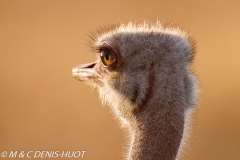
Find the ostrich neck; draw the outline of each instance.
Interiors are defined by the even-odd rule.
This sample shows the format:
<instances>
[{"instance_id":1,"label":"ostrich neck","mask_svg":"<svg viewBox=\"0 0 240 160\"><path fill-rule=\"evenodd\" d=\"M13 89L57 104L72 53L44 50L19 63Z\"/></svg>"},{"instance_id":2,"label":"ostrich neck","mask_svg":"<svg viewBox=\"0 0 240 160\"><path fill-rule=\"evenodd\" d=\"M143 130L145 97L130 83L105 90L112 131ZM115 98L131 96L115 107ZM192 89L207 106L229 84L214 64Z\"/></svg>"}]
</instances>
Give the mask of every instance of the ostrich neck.
<instances>
[{"instance_id":1,"label":"ostrich neck","mask_svg":"<svg viewBox=\"0 0 240 160\"><path fill-rule=\"evenodd\" d=\"M184 94L184 91L173 86L181 86L179 85L174 85L175 81L168 81L162 78L162 81L154 82L156 80L153 80L151 86L148 91L147 96L148 98L145 99L144 106L140 106L139 110L133 113L135 118L128 119L129 124L129 128L132 136L129 153L129 160L175 160L177 156L181 141L183 136L184 126L185 106L186 104L184 99L179 98ZM156 79L153 75L151 79ZM168 84L164 84L164 82L168 82Z\"/></svg>"},{"instance_id":2,"label":"ostrich neck","mask_svg":"<svg viewBox=\"0 0 240 160\"><path fill-rule=\"evenodd\" d=\"M139 114L137 120L134 122L130 123L130 130L132 137L132 142L129 155L129 160L175 160L177 155L180 144L182 139L184 126L184 117L183 110L181 113L178 108L173 107L171 110L161 109L153 111L149 111L145 110L145 113ZM145 116L147 111L149 116ZM160 109L165 106L159 106Z\"/></svg>"}]
</instances>

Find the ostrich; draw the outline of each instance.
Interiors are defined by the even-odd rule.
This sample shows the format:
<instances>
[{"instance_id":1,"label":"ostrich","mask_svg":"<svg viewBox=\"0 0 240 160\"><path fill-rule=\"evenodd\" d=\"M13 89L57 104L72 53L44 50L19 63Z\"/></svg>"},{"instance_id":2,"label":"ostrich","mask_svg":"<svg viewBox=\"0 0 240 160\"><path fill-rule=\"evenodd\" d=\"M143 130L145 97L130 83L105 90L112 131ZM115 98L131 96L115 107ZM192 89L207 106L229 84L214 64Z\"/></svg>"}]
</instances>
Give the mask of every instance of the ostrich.
<instances>
[{"instance_id":1,"label":"ostrich","mask_svg":"<svg viewBox=\"0 0 240 160\"><path fill-rule=\"evenodd\" d=\"M196 79L190 68L194 53L194 44L188 34L177 27L163 25L159 21L155 23L144 22L140 23L130 22L120 24L116 24L108 28L100 29L91 36L91 47L98 57L95 62L77 66L72 69L72 76L78 80L88 82L98 89L102 101L110 105L115 116L120 123L122 128L127 131L129 139L128 148L125 155L125 159L130 160L173 160L177 159L186 139L189 117L189 113L195 109L197 93Z\"/></svg>"}]
</instances>

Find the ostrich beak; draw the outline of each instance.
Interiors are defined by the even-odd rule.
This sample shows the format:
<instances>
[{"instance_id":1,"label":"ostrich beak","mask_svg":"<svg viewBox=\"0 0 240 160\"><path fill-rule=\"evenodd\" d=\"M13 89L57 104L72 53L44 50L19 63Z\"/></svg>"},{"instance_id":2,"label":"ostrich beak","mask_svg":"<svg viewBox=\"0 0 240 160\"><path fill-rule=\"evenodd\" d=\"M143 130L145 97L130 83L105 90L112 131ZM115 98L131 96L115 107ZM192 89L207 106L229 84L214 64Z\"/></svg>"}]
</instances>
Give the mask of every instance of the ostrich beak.
<instances>
[{"instance_id":1,"label":"ostrich beak","mask_svg":"<svg viewBox=\"0 0 240 160\"><path fill-rule=\"evenodd\" d=\"M72 74L75 79L82 81L89 81L93 79L95 79L99 76L98 75L95 70L94 67L96 64L96 62L91 63L83 64L77 66L72 69Z\"/></svg>"}]
</instances>

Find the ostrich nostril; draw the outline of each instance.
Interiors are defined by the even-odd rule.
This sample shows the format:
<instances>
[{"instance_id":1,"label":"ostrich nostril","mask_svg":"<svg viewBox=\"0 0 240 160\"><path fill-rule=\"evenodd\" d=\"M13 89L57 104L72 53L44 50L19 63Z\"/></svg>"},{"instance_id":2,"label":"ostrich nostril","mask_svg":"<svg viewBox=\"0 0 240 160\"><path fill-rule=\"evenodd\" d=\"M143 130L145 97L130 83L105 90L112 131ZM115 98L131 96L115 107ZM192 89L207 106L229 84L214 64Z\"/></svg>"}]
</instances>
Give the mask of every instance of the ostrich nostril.
<instances>
[{"instance_id":1,"label":"ostrich nostril","mask_svg":"<svg viewBox=\"0 0 240 160\"><path fill-rule=\"evenodd\" d=\"M81 64L73 68L72 69L72 73L79 73L79 70L82 69L90 69L94 68L94 67L96 64L96 62L92 62L94 63Z\"/></svg>"},{"instance_id":2,"label":"ostrich nostril","mask_svg":"<svg viewBox=\"0 0 240 160\"><path fill-rule=\"evenodd\" d=\"M93 68L96 64L96 62L92 63L84 64L82 66L82 69L87 68Z\"/></svg>"},{"instance_id":3,"label":"ostrich nostril","mask_svg":"<svg viewBox=\"0 0 240 160\"><path fill-rule=\"evenodd\" d=\"M92 68L96 65L96 62L91 63L83 64L82 64L76 67L80 68L79 69Z\"/></svg>"}]
</instances>

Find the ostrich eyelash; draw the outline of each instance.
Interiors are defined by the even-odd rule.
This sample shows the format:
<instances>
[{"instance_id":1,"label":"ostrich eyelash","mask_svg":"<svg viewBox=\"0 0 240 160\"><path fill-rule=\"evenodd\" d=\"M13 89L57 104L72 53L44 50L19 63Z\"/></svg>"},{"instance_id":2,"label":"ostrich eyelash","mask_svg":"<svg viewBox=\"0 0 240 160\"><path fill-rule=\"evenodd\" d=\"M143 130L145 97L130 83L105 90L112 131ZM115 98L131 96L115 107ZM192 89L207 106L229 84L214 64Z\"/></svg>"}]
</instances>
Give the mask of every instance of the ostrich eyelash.
<instances>
[{"instance_id":1,"label":"ostrich eyelash","mask_svg":"<svg viewBox=\"0 0 240 160\"><path fill-rule=\"evenodd\" d=\"M95 52L99 53L104 50L106 50L111 51L112 49L110 46L104 45L103 46L99 46L94 49L95 51Z\"/></svg>"}]
</instances>

